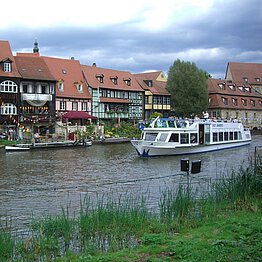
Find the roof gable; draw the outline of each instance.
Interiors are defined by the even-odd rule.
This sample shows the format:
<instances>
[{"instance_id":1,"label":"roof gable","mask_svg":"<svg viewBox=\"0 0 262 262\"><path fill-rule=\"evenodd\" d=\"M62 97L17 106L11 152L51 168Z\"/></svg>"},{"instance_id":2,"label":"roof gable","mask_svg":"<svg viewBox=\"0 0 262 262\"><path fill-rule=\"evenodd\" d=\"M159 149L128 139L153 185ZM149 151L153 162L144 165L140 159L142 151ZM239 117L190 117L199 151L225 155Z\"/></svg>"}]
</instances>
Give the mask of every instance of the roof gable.
<instances>
[{"instance_id":1,"label":"roof gable","mask_svg":"<svg viewBox=\"0 0 262 262\"><path fill-rule=\"evenodd\" d=\"M0 76L15 77L21 77L19 73L14 59L10 45L8 41L6 41L0 40L0 62L2 63L9 62L12 64L12 68L11 72L5 72L1 66L0 68Z\"/></svg>"},{"instance_id":2,"label":"roof gable","mask_svg":"<svg viewBox=\"0 0 262 262\"><path fill-rule=\"evenodd\" d=\"M20 55L15 57L15 60L19 71L22 77L25 79L43 80L48 81L56 81L56 80L49 70L49 69L46 64L42 57L36 56L33 57L29 56L24 56Z\"/></svg>"},{"instance_id":3,"label":"roof gable","mask_svg":"<svg viewBox=\"0 0 262 262\"><path fill-rule=\"evenodd\" d=\"M57 86L56 91L56 95L59 97L72 97L86 99L90 99L91 97L88 91L82 71L80 63L78 60L70 59L66 59L50 57L42 57L45 61L51 72L54 76L58 82L63 83L63 90L59 90ZM78 85L82 85L82 90L78 90L77 87Z\"/></svg>"},{"instance_id":4,"label":"roof gable","mask_svg":"<svg viewBox=\"0 0 262 262\"><path fill-rule=\"evenodd\" d=\"M227 80L231 80L237 83L242 83L246 82L252 84L262 84L262 64L256 63L247 63L233 62L229 62L227 66L226 74L226 78ZM257 82L258 78L261 81Z\"/></svg>"},{"instance_id":5,"label":"roof gable","mask_svg":"<svg viewBox=\"0 0 262 262\"><path fill-rule=\"evenodd\" d=\"M110 69L101 68L94 66L81 65L85 78L89 85L93 88L101 88L118 90L133 91L142 91L144 90L140 87L135 78L130 72ZM103 81L102 82L100 81L101 77L103 77Z\"/></svg>"}]
</instances>

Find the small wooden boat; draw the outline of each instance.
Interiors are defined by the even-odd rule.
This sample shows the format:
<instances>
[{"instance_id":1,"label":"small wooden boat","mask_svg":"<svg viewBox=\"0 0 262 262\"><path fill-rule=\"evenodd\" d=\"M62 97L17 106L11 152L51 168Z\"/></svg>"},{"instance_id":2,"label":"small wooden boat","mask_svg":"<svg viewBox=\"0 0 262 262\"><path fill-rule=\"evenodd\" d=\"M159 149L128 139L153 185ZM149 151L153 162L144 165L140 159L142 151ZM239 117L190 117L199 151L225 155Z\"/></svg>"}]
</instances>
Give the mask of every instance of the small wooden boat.
<instances>
[{"instance_id":1,"label":"small wooden boat","mask_svg":"<svg viewBox=\"0 0 262 262\"><path fill-rule=\"evenodd\" d=\"M27 151L31 148L27 147L13 146L5 146L5 151L9 152L20 151Z\"/></svg>"}]
</instances>

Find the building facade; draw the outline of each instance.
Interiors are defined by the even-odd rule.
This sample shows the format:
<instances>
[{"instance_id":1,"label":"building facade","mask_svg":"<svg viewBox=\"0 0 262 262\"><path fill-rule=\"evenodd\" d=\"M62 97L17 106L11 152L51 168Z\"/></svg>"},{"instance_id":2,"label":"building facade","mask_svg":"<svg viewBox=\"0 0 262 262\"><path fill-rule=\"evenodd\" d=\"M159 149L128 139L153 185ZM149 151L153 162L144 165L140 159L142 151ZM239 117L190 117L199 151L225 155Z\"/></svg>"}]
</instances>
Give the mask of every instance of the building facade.
<instances>
[{"instance_id":1,"label":"building facade","mask_svg":"<svg viewBox=\"0 0 262 262\"><path fill-rule=\"evenodd\" d=\"M218 119L225 119L229 120L234 118L241 120L246 127L255 128L262 128L262 94L256 91L252 86L245 84L237 84L231 81L209 78L208 81L209 105L209 113L210 117Z\"/></svg>"},{"instance_id":2,"label":"building facade","mask_svg":"<svg viewBox=\"0 0 262 262\"><path fill-rule=\"evenodd\" d=\"M145 92L144 101L144 120L148 120L153 113L156 112L161 113L165 117L169 116L169 113L171 109L170 101L171 97L170 93L167 91L166 87L167 79L163 71L157 71L155 72L151 72L136 74L134 74L135 77L140 86L142 87Z\"/></svg>"},{"instance_id":3,"label":"building facade","mask_svg":"<svg viewBox=\"0 0 262 262\"><path fill-rule=\"evenodd\" d=\"M82 65L83 73L90 93L92 97L92 114L98 118L98 120L104 120L117 119L119 122L121 119L130 120L141 120L143 117L143 98L144 90L140 87L135 78L130 72L101 68L93 64L92 66Z\"/></svg>"},{"instance_id":4,"label":"building facade","mask_svg":"<svg viewBox=\"0 0 262 262\"><path fill-rule=\"evenodd\" d=\"M10 45L8 41L0 41L0 133L7 134L12 130L12 132L15 131L15 137L16 135L17 129L19 125L19 88L21 77L18 70Z\"/></svg>"}]
</instances>

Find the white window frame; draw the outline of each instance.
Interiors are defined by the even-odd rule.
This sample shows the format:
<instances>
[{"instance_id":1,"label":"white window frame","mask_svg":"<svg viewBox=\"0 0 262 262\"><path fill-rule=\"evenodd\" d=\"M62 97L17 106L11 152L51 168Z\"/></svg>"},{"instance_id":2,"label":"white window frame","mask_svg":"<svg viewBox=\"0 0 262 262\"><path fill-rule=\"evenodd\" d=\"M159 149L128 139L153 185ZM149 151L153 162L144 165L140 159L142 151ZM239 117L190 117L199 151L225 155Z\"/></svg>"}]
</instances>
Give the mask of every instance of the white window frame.
<instances>
[{"instance_id":1,"label":"white window frame","mask_svg":"<svg viewBox=\"0 0 262 262\"><path fill-rule=\"evenodd\" d=\"M60 110L66 110L66 102L64 101L60 101Z\"/></svg>"},{"instance_id":2,"label":"white window frame","mask_svg":"<svg viewBox=\"0 0 262 262\"><path fill-rule=\"evenodd\" d=\"M16 83L12 81L8 80L4 80L6 81L1 82L0 87L0 92L11 93L17 93L18 91L18 87Z\"/></svg>"},{"instance_id":3,"label":"white window frame","mask_svg":"<svg viewBox=\"0 0 262 262\"><path fill-rule=\"evenodd\" d=\"M4 72L12 72L12 67L10 62L4 62L3 64L3 68Z\"/></svg>"},{"instance_id":4,"label":"white window frame","mask_svg":"<svg viewBox=\"0 0 262 262\"><path fill-rule=\"evenodd\" d=\"M10 103L6 103L2 105L0 111L1 111L1 115L17 115L17 108L14 104Z\"/></svg>"}]
</instances>

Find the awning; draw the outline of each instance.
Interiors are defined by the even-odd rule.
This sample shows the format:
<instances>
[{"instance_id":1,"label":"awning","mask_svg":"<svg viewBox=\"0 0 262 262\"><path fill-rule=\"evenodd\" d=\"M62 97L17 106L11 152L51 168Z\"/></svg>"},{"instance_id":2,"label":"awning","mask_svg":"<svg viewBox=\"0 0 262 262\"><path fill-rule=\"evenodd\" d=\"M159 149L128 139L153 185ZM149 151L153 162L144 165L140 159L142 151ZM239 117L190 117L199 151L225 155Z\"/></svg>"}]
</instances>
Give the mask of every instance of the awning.
<instances>
[{"instance_id":1,"label":"awning","mask_svg":"<svg viewBox=\"0 0 262 262\"><path fill-rule=\"evenodd\" d=\"M88 113L84 111L67 111L69 112L65 113L62 117L66 119L66 118L69 119L95 119L98 117L93 116Z\"/></svg>"}]
</instances>

